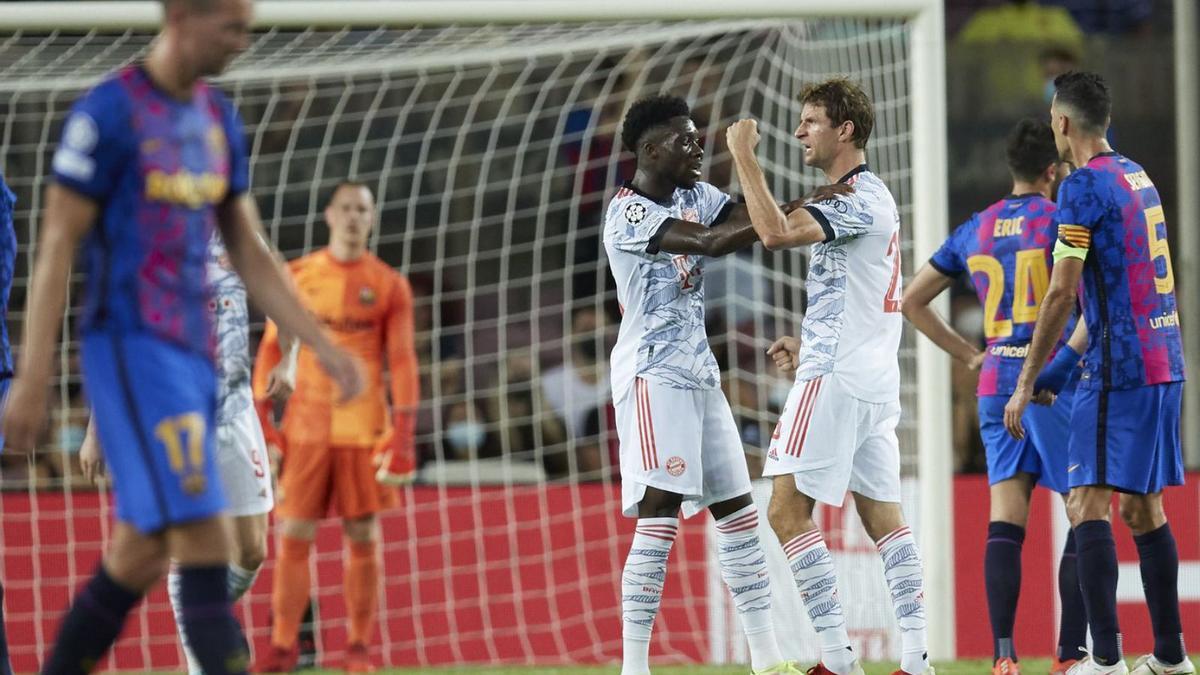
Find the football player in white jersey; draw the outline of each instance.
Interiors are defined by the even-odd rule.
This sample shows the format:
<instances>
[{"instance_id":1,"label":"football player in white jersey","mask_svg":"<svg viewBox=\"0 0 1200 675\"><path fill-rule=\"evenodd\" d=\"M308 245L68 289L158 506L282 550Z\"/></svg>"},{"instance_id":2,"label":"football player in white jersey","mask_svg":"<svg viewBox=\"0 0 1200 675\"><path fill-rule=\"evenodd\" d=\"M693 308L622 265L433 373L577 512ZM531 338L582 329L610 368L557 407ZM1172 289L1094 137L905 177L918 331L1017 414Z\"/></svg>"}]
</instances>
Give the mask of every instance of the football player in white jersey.
<instances>
[{"instance_id":1,"label":"football player in white jersey","mask_svg":"<svg viewBox=\"0 0 1200 675\"><path fill-rule=\"evenodd\" d=\"M208 282L212 289L210 309L213 313L216 344L215 364L218 376L216 459L234 528L234 547L228 575L230 599L236 601L251 587L266 557L267 549L268 515L274 505L269 461L250 386L251 364L246 287L231 265L219 235L215 231L208 250L207 270ZM81 465L86 475L94 481L103 470L103 457L91 424L81 451ZM179 577L173 567L168 576L168 590L178 626L182 626ZM197 675L203 672L188 644L187 638L181 629L180 634L190 675Z\"/></svg>"},{"instance_id":2,"label":"football player in white jersey","mask_svg":"<svg viewBox=\"0 0 1200 675\"><path fill-rule=\"evenodd\" d=\"M615 194L606 211L603 238L611 272L616 280L622 318L617 342L611 354L611 379L620 445L623 512L639 520L622 575L623 675L647 674L650 634L661 600L669 553L678 530L680 508L686 517L708 507L716 521L719 562L749 642L754 673L799 673L794 664L782 658L771 621L768 565L756 533L758 517L738 429L720 386L718 367L705 334L703 259L728 254L758 241L744 205L735 205L727 194L700 180L703 150L686 101L667 96L640 100L631 107L622 125L622 144L637 155L637 174Z\"/></svg>"},{"instance_id":3,"label":"football player in white jersey","mask_svg":"<svg viewBox=\"0 0 1200 675\"><path fill-rule=\"evenodd\" d=\"M839 507L850 490L864 527L879 549L902 640L901 674L919 675L934 672L927 660L922 571L916 541L905 523L900 504L900 461L895 428L900 416L898 351L902 329L899 215L894 199L882 181L866 166L864 149L874 123L873 105L859 85L840 78L809 86L801 93L801 118L795 134L804 147L804 164L821 170L831 182L850 184L854 192L810 204L786 214L776 206L754 152L759 137L755 120L739 120L726 133L752 221L764 245L771 250L812 245L806 285L808 304L798 345L788 338L771 346L777 361L796 370L796 379L772 438L763 475L776 475L768 518L784 549L804 604L822 643L822 661L810 673L861 673L849 640L838 593L835 566L812 515L817 501Z\"/></svg>"}]
</instances>

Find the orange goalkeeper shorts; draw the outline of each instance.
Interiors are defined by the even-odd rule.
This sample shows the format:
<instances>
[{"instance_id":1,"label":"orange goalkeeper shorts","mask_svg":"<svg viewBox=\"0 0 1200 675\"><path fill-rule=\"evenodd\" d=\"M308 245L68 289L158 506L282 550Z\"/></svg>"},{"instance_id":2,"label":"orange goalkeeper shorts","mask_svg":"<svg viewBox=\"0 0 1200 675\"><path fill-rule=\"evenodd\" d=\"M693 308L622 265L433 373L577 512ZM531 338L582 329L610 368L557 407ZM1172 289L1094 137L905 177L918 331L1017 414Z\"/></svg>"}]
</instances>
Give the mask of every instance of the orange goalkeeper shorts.
<instances>
[{"instance_id":1,"label":"orange goalkeeper shorts","mask_svg":"<svg viewBox=\"0 0 1200 675\"><path fill-rule=\"evenodd\" d=\"M395 489L378 483L375 477L376 469L373 448L369 446L329 446L289 442L280 473L277 513L280 517L305 520L318 520L332 513L346 519L355 519L375 514L394 505L396 501Z\"/></svg>"}]
</instances>

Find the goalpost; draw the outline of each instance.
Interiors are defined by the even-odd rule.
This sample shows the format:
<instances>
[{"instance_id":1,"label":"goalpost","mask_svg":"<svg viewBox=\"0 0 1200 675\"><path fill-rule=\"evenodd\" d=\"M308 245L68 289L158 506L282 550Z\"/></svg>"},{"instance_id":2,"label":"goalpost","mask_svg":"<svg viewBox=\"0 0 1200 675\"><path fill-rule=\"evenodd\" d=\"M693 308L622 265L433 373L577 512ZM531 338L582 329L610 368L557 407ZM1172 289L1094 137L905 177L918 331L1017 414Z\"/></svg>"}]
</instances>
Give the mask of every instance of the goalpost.
<instances>
[{"instance_id":1,"label":"goalpost","mask_svg":"<svg viewBox=\"0 0 1200 675\"><path fill-rule=\"evenodd\" d=\"M625 109L638 96L670 92L689 98L706 138L705 179L736 194L723 131L747 114L761 120L760 158L776 195L792 198L824 181L804 166L792 132L800 112L794 96L805 82L843 73L863 83L877 106L877 126L868 148L868 160L893 191L901 210L905 274L911 275L948 233L944 32L941 0L789 0L697 1L660 6L625 0L590 5L566 0L397 2L259 1L252 45L217 82L238 102L252 150L252 183L269 235L290 259L324 243L320 212L327 190L344 177L362 179L375 191L381 217L371 248L415 282L423 390L419 442L428 460L419 485L402 491L402 507L384 518L385 566L380 633L384 664L606 662L619 656L618 580L632 524L621 517L601 382L617 321L607 311L616 301L599 241L599 213L627 167L614 132ZM0 81L4 175L18 193L19 256L14 295L24 297L48 161L70 100L108 71L136 59L149 46L161 11L157 2L16 2L0 12ZM14 664L30 670L44 652L67 596L85 577L108 535L108 497L66 477L36 486L6 464L0 477L0 530ZM806 251L772 253L758 247L707 267L711 335L750 456L768 439L787 383L774 374L763 351L774 337L797 330L803 310ZM906 326L902 351L902 460L908 504L924 557L931 657L954 658L955 628L949 368L945 355ZM737 659L741 637L707 555L706 527L685 522L669 570L663 614L655 628L655 658L682 661ZM891 615L883 581L856 545L862 535L827 509L852 632L858 617ZM174 667L178 658L164 593L155 593L137 613L112 664L122 668ZM313 562L321 655L337 654L344 640L338 532L326 524ZM73 333L64 336L51 456L71 466L71 436L82 406ZM256 646L267 636L270 563L239 611ZM887 623L863 649L880 657L899 656ZM781 607L794 592L788 575L774 585ZM814 653L812 641L788 648L805 659Z\"/></svg>"}]
</instances>

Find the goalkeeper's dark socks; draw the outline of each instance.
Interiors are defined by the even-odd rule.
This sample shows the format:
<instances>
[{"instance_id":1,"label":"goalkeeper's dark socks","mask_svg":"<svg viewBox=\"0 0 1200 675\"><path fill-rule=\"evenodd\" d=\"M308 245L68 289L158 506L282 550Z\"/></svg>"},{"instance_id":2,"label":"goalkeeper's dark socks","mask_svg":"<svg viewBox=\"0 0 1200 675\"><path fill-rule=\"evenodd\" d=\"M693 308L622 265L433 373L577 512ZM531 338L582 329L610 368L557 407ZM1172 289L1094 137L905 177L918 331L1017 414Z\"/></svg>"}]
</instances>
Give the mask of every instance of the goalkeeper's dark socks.
<instances>
[{"instance_id":1,"label":"goalkeeper's dark socks","mask_svg":"<svg viewBox=\"0 0 1200 675\"><path fill-rule=\"evenodd\" d=\"M1185 659L1178 594L1178 576L1179 560L1175 539L1167 523L1157 529L1134 537L1139 552L1141 579L1155 637L1154 656L1161 662L1167 664L1178 664Z\"/></svg>"},{"instance_id":2,"label":"goalkeeper's dark socks","mask_svg":"<svg viewBox=\"0 0 1200 675\"><path fill-rule=\"evenodd\" d=\"M111 578L101 565L88 583L80 590L63 619L56 637L52 652L43 666L43 673L57 675L69 675L91 672L118 637L129 612L141 598L142 594L124 588Z\"/></svg>"},{"instance_id":3,"label":"goalkeeper's dark socks","mask_svg":"<svg viewBox=\"0 0 1200 675\"><path fill-rule=\"evenodd\" d=\"M1017 659L1012 639L1022 575L1021 566L1021 554L1026 531L1023 527L1008 522L994 521L989 523L985 552L985 585L994 646L994 661L1003 658Z\"/></svg>"},{"instance_id":4,"label":"goalkeeper's dark socks","mask_svg":"<svg viewBox=\"0 0 1200 675\"><path fill-rule=\"evenodd\" d=\"M1080 648L1086 646L1087 624L1087 616L1082 593L1079 583L1077 557L1074 530L1069 530L1058 570L1058 578L1061 612L1057 656L1059 660L1079 659L1082 655Z\"/></svg>"},{"instance_id":5,"label":"goalkeeper's dark socks","mask_svg":"<svg viewBox=\"0 0 1200 675\"><path fill-rule=\"evenodd\" d=\"M232 613L228 592L228 567L224 564L209 566L188 566L179 568L181 614L192 651L207 675L219 675L247 672L249 656L241 629Z\"/></svg>"},{"instance_id":6,"label":"goalkeeper's dark socks","mask_svg":"<svg viewBox=\"0 0 1200 675\"><path fill-rule=\"evenodd\" d=\"M1122 657L1118 622L1116 597L1118 566L1114 539L1110 522L1103 520L1090 520L1078 524L1075 529L1079 578L1093 641L1092 657L1098 664L1106 666L1115 664Z\"/></svg>"},{"instance_id":7,"label":"goalkeeper's dark socks","mask_svg":"<svg viewBox=\"0 0 1200 675\"><path fill-rule=\"evenodd\" d=\"M4 596L2 583L0 586L0 675L12 675L5 628L4 623Z\"/></svg>"}]
</instances>

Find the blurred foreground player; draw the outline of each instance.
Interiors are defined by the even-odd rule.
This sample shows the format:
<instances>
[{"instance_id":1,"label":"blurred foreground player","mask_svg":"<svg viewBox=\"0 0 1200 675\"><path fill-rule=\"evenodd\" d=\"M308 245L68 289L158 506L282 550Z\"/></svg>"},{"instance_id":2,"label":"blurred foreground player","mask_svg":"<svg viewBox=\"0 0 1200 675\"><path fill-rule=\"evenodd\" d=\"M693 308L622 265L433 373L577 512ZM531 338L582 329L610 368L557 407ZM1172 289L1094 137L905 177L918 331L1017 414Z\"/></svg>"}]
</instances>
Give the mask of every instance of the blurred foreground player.
<instances>
[{"instance_id":1,"label":"blurred foreground player","mask_svg":"<svg viewBox=\"0 0 1200 675\"><path fill-rule=\"evenodd\" d=\"M862 667L852 649L837 588L836 568L813 516L817 501L840 508L849 489L865 530L878 548L902 644L901 673L933 675L927 654L923 578L919 550L901 509L900 458L895 428L900 416L898 351L901 333L901 268L898 209L888 187L865 164L865 147L874 125L873 103L856 83L838 77L803 89L801 116L795 135L804 148L804 164L821 170L829 182L852 186L853 192L822 199L786 214L778 208L754 152L760 137L755 120L739 120L727 130L728 144L756 231L766 248L776 250L811 245L812 255L805 284L808 300L796 362L796 379L770 443L763 476L775 476L769 511L771 525L786 553L797 588L822 643L822 659L809 673L861 673ZM772 346L772 355L780 355L788 337Z\"/></svg>"},{"instance_id":2,"label":"blurred foreground player","mask_svg":"<svg viewBox=\"0 0 1200 675\"><path fill-rule=\"evenodd\" d=\"M1038 388L1038 376L1072 313L1081 284L1088 343L1071 419L1068 450L1069 514L1076 538L1078 569L1093 647L1069 672L1078 675L1126 673L1117 614L1117 558L1110 517L1112 493L1119 492L1120 515L1133 533L1140 559L1140 570L1155 639L1154 653L1138 658L1133 671L1136 675L1193 673L1194 668L1184 651L1178 594L1178 550L1161 504L1163 488L1184 482L1179 433L1182 392L1185 370L1165 217L1157 189L1140 165L1113 151L1105 139L1111 112L1111 97L1105 81L1093 73L1070 72L1056 78L1050 120L1061 157L1078 167L1059 187L1054 268L1024 365L1005 413L1005 425L1016 439L1024 438L1023 413Z\"/></svg>"},{"instance_id":3,"label":"blurred foreground player","mask_svg":"<svg viewBox=\"0 0 1200 675\"><path fill-rule=\"evenodd\" d=\"M207 274L212 296L209 305L216 332L215 364L218 380L215 459L228 504L227 513L232 519L233 531L232 552L228 575L230 602L237 602L252 586L265 559L267 547L268 515L274 504L267 449L255 410L250 386L249 319L245 285L234 271L221 238L215 232L207 251ZM185 630L179 571L173 566L168 575L168 590L190 675L200 675L203 671L188 642ZM84 475L94 482L105 470L94 422L90 424L80 454L80 463Z\"/></svg>"},{"instance_id":4,"label":"blurred foreground player","mask_svg":"<svg viewBox=\"0 0 1200 675\"><path fill-rule=\"evenodd\" d=\"M653 97L635 102L622 124L622 143L637 156L637 174L620 188L606 209L603 239L622 309L620 330L611 357L611 382L619 436L623 513L639 519L622 575L623 675L642 675L649 672L650 634L660 605L669 553L677 534L681 505L686 518L708 507L716 521L718 560L749 643L754 673L798 673L795 665L782 659L770 615L770 592L767 562L756 532L758 517L741 440L731 410L720 388L719 370L705 333L703 259L731 253L758 241L744 208L714 186L700 181L703 150L686 101L675 97Z\"/></svg>"},{"instance_id":5,"label":"blurred foreground player","mask_svg":"<svg viewBox=\"0 0 1200 675\"><path fill-rule=\"evenodd\" d=\"M2 175L0 175L0 410L2 410L13 374L12 355L7 324L7 311L13 279L17 245L13 221L13 209L15 202L15 196L8 187ZM0 581L0 675L12 675L4 622L4 600L3 585ZM0 432L0 452L4 446L4 435Z\"/></svg>"},{"instance_id":6,"label":"blurred foreground player","mask_svg":"<svg viewBox=\"0 0 1200 675\"><path fill-rule=\"evenodd\" d=\"M372 194L364 184L346 181L335 188L323 214L331 232L328 247L288 264L304 304L331 333L335 342L357 356L366 368L367 389L361 396L340 405L333 397L332 382L319 370L315 354L305 347L298 353L294 389L286 405L280 444L284 452L279 481L279 555L272 593L273 624L271 652L254 666L257 672L291 671L298 658L297 631L308 601L311 584L308 559L318 522L334 506L342 521L349 548L345 568L345 598L350 621L345 669L351 672L371 672L367 646L374 630L379 592L378 528L377 513L395 503L394 484L410 481L415 471L413 436L419 393L419 376L413 337L412 291L407 279L366 249L377 216ZM292 345L272 346L275 331L270 328L259 354L276 349L288 355ZM264 357L255 368L288 368L286 357L276 364ZM392 412L389 422L384 370L390 375Z\"/></svg>"},{"instance_id":7,"label":"blurred foreground player","mask_svg":"<svg viewBox=\"0 0 1200 675\"><path fill-rule=\"evenodd\" d=\"M1021 556L1032 491L1036 483L1067 497L1066 452L1072 403L1086 334L1081 330L1072 344L1060 340L1053 370L1062 374L1049 387L1058 395L1052 406L1038 405L1026 409L1024 423L1030 434L1023 441L1012 438L1004 427L1004 408L1014 388L1033 330L1037 310L1048 286L1057 225L1053 195L1061 165L1049 123L1024 119L1015 126L1007 139L1007 165L1013 180L1011 193L962 223L906 286L902 306L904 315L939 347L980 374L977 390L980 431L987 459L990 488L990 516L985 556L985 583L994 644L993 675L1017 675L1020 670L1013 634L1021 582ZM1086 618L1077 577L1074 535L1069 532L1058 572L1061 614L1058 647L1052 673L1063 673L1077 660L1086 634ZM987 345L982 352L933 310L929 303L964 274L969 278L985 311L983 330Z\"/></svg>"},{"instance_id":8,"label":"blurred foreground player","mask_svg":"<svg viewBox=\"0 0 1200 675\"><path fill-rule=\"evenodd\" d=\"M348 396L362 388L353 359L337 350L299 304L259 236L261 224L248 188L248 163L241 123L232 104L200 78L218 73L247 44L252 17L251 0L166 0L162 29L144 61L121 69L79 98L69 114L53 164L55 182L46 190L45 213L31 287L20 366L3 422L10 447L28 452L45 419L47 387L56 353L71 264L83 239L87 289L81 332L83 371L101 443L113 474L118 522L103 562L66 613L43 672L81 673L93 670L117 637L129 611L162 576L171 558L179 565L184 628L204 671L211 674L244 672L247 660L242 633L230 610L227 578L231 544L223 492L214 463L213 437L217 381L213 361L213 332L205 267L207 246L218 226L232 261L258 305L319 351L322 362Z\"/></svg>"}]
</instances>

